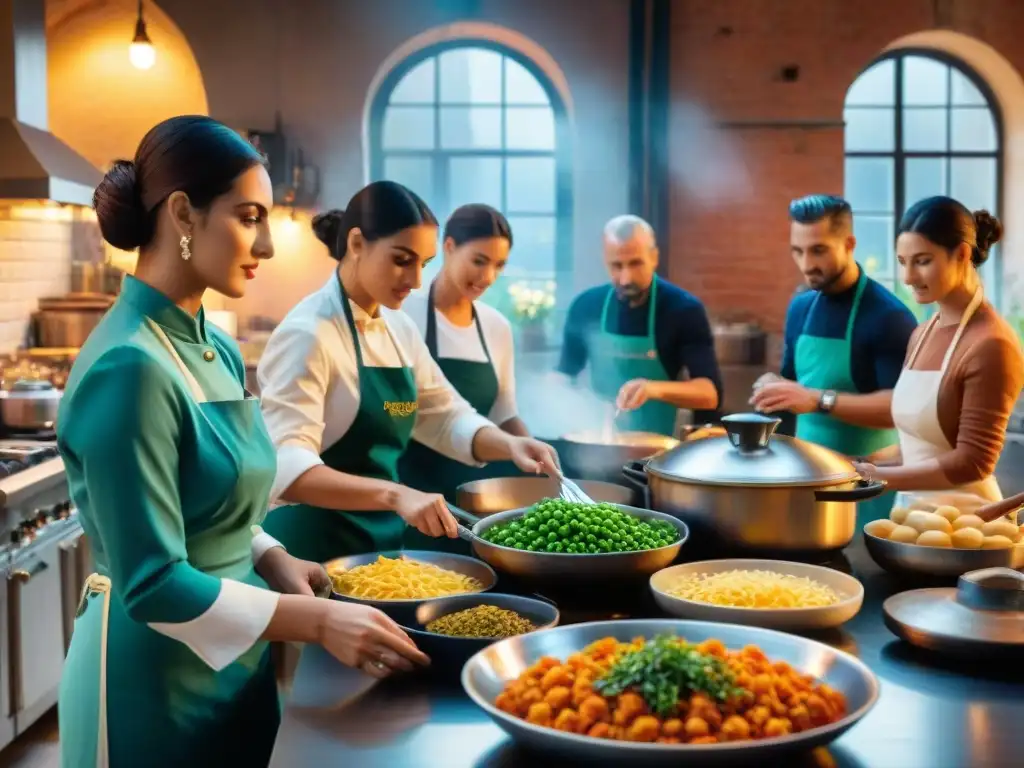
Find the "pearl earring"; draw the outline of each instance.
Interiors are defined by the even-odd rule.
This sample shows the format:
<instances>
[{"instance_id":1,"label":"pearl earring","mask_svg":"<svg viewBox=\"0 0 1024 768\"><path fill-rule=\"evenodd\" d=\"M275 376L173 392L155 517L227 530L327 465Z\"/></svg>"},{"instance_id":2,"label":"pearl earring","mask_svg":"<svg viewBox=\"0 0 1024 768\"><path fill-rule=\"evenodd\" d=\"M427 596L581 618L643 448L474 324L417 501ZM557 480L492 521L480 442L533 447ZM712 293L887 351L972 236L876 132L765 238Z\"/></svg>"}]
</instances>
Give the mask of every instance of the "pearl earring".
<instances>
[{"instance_id":1,"label":"pearl earring","mask_svg":"<svg viewBox=\"0 0 1024 768\"><path fill-rule=\"evenodd\" d=\"M186 261L190 259L192 255L190 250L191 236L187 235L183 235L179 242L181 253L181 258Z\"/></svg>"}]
</instances>

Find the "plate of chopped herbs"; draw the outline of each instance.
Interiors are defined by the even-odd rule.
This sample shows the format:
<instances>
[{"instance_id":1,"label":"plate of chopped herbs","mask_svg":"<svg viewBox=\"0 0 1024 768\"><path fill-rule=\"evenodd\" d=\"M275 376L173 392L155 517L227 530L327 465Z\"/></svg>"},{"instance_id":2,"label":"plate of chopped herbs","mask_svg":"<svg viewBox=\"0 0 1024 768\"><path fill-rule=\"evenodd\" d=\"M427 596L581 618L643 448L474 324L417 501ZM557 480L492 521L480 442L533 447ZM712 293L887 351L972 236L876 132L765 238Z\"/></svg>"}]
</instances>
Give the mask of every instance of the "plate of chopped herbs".
<instances>
[{"instance_id":1,"label":"plate of chopped herbs","mask_svg":"<svg viewBox=\"0 0 1024 768\"><path fill-rule=\"evenodd\" d=\"M679 764L689 756L701 765L728 763L806 751L833 741L865 716L878 699L879 685L876 676L858 659L817 641L766 629L705 622L672 620L631 620L573 625L507 638L479 651L463 667L462 684L468 696L514 739L530 747L605 764L642 765Z\"/></svg>"}]
</instances>

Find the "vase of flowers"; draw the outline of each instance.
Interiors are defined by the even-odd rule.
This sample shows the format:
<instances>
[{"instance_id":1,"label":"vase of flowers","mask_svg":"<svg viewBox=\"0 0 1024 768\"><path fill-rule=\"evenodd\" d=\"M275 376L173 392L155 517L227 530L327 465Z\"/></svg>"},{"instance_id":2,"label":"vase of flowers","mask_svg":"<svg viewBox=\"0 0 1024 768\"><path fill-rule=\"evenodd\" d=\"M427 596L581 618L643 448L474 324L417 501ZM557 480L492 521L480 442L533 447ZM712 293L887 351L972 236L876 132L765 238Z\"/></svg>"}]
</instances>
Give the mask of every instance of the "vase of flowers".
<instances>
[{"instance_id":1,"label":"vase of flowers","mask_svg":"<svg viewBox=\"0 0 1024 768\"><path fill-rule=\"evenodd\" d=\"M512 320L518 331L518 345L521 350L527 352L544 350L547 345L547 321L555 306L555 283L550 281L537 285L524 280L512 284L509 288L509 294L512 300Z\"/></svg>"}]
</instances>

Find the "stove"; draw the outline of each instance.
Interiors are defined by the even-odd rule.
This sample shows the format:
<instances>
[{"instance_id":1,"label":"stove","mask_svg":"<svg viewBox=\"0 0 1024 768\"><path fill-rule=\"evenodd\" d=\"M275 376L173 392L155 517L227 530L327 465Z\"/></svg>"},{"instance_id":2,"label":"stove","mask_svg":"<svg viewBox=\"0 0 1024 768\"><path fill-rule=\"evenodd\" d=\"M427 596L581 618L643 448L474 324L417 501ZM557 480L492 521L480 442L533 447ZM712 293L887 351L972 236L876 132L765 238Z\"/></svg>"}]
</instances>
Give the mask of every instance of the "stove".
<instances>
[{"instance_id":1,"label":"stove","mask_svg":"<svg viewBox=\"0 0 1024 768\"><path fill-rule=\"evenodd\" d=\"M56 704L57 692L76 611L80 589L91 569L91 561L69 492L63 463L53 434L0 435L0 613L8 630L0 634L0 749L19 735Z\"/></svg>"}]
</instances>

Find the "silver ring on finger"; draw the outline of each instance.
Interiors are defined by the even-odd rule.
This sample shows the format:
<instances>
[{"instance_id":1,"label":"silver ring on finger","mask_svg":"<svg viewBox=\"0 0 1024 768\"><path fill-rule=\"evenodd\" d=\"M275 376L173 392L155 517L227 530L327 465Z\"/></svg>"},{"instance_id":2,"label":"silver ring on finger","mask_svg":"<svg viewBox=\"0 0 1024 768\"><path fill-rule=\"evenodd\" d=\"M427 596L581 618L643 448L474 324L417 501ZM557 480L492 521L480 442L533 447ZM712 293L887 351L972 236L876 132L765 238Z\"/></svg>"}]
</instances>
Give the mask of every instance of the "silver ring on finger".
<instances>
[{"instance_id":1,"label":"silver ring on finger","mask_svg":"<svg viewBox=\"0 0 1024 768\"><path fill-rule=\"evenodd\" d=\"M388 667L382 661L376 660L374 661L367 661L363 663L364 669L371 668L381 672L387 671Z\"/></svg>"}]
</instances>

